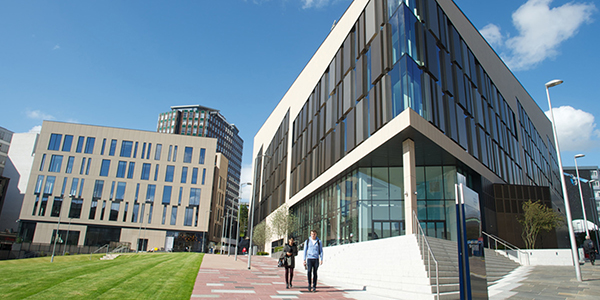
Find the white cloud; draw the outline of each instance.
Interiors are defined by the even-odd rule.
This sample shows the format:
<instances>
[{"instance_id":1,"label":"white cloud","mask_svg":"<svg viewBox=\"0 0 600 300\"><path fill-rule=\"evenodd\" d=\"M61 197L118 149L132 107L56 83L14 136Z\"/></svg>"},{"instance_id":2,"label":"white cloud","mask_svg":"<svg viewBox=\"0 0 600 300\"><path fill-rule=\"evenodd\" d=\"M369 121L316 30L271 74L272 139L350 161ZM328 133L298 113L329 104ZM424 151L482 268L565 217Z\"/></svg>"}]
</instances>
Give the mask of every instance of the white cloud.
<instances>
[{"instance_id":1,"label":"white cloud","mask_svg":"<svg viewBox=\"0 0 600 300\"><path fill-rule=\"evenodd\" d=\"M246 164L242 166L240 179L240 183L252 182L252 165L250 164ZM243 197L241 201L249 203L249 199L251 198L252 190L252 186L248 185L244 185L244 186L241 191L241 196Z\"/></svg>"},{"instance_id":2,"label":"white cloud","mask_svg":"<svg viewBox=\"0 0 600 300\"><path fill-rule=\"evenodd\" d=\"M504 42L498 26L489 23L482 29L486 34L482 33L490 43L502 50L502 57L510 68L514 70L528 70L546 59L556 57L559 53L558 49L561 43L576 35L582 24L592 22L592 13L597 9L593 3L578 3L570 2L558 7L550 8L551 0L529 0L512 13L512 21L518 32L518 36L508 37Z\"/></svg>"},{"instance_id":3,"label":"white cloud","mask_svg":"<svg viewBox=\"0 0 600 300\"><path fill-rule=\"evenodd\" d=\"M566 151L580 151L591 150L599 145L600 131L596 129L595 118L592 114L569 106L563 106L553 109L559 143L561 150ZM550 118L549 111L545 111L546 115Z\"/></svg>"},{"instance_id":4,"label":"white cloud","mask_svg":"<svg viewBox=\"0 0 600 300\"><path fill-rule=\"evenodd\" d=\"M29 133L40 133L42 128L42 126L41 125L37 125L33 127L29 130L28 134Z\"/></svg>"},{"instance_id":5,"label":"white cloud","mask_svg":"<svg viewBox=\"0 0 600 300\"><path fill-rule=\"evenodd\" d=\"M328 4L329 2L329 0L301 0L301 1L303 4L303 8L305 9L313 7L322 7Z\"/></svg>"},{"instance_id":6,"label":"white cloud","mask_svg":"<svg viewBox=\"0 0 600 300\"><path fill-rule=\"evenodd\" d=\"M503 37L502 36L500 27L499 27L494 24L489 24L480 30L481 35L487 40L490 45L494 46L498 46L502 45L502 41Z\"/></svg>"},{"instance_id":7,"label":"white cloud","mask_svg":"<svg viewBox=\"0 0 600 300\"><path fill-rule=\"evenodd\" d=\"M26 113L27 117L32 119L49 120L54 120L55 118L54 116L47 114L39 110L33 110L35 111L28 110Z\"/></svg>"},{"instance_id":8,"label":"white cloud","mask_svg":"<svg viewBox=\"0 0 600 300\"><path fill-rule=\"evenodd\" d=\"M60 49L60 47L58 44L56 45L52 48L52 50L56 50Z\"/></svg>"}]
</instances>

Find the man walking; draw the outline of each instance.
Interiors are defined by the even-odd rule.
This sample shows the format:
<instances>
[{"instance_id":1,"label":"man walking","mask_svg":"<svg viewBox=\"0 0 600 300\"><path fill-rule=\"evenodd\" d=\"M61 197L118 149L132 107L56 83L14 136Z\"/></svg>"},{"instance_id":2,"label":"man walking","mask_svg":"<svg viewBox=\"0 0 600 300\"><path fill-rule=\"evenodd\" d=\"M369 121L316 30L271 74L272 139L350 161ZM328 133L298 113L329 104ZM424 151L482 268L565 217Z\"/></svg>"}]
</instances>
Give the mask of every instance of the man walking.
<instances>
[{"instance_id":1,"label":"man walking","mask_svg":"<svg viewBox=\"0 0 600 300\"><path fill-rule=\"evenodd\" d=\"M311 230L310 234L310 238L305 241L304 248L304 265L307 269L308 285L308 292L316 292L317 276L317 272L319 265L323 263L323 250L322 243L318 237L316 230Z\"/></svg>"},{"instance_id":2,"label":"man walking","mask_svg":"<svg viewBox=\"0 0 600 300\"><path fill-rule=\"evenodd\" d=\"M586 240L584 241L583 246L585 253L588 254L591 264L594 265L595 263L595 258L597 250L595 246L593 241L590 238L590 236L586 236Z\"/></svg>"}]
</instances>

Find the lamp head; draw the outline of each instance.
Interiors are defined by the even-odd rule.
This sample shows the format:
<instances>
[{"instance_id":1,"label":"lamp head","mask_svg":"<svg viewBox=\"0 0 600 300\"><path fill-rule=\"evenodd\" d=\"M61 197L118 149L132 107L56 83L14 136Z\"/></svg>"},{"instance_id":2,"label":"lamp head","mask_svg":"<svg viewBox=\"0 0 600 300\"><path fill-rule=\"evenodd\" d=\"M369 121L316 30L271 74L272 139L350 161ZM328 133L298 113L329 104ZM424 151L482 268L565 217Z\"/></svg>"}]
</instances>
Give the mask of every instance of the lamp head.
<instances>
[{"instance_id":1,"label":"lamp head","mask_svg":"<svg viewBox=\"0 0 600 300\"><path fill-rule=\"evenodd\" d=\"M585 156L585 154L577 154L576 156L575 154L575 159L580 158Z\"/></svg>"},{"instance_id":2,"label":"lamp head","mask_svg":"<svg viewBox=\"0 0 600 300\"><path fill-rule=\"evenodd\" d=\"M563 81L558 79L557 79L550 81L545 84L546 88L554 87L555 86L559 85L563 83Z\"/></svg>"}]
</instances>

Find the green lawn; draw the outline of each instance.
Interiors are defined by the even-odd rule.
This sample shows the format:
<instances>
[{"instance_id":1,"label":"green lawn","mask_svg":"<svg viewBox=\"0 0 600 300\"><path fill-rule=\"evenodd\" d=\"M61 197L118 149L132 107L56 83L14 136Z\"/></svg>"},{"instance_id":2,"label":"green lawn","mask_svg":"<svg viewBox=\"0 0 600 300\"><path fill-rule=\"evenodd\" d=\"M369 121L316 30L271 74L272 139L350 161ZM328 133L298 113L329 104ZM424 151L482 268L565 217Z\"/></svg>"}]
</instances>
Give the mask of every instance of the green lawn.
<instances>
[{"instance_id":1,"label":"green lawn","mask_svg":"<svg viewBox=\"0 0 600 300\"><path fill-rule=\"evenodd\" d=\"M88 255L60 256L55 258L54 263L50 263L50 257L15 260L0 261L0 298L5 299L121 299L190 299L197 274L204 254L192 253L148 253L146 254L124 254L114 260L102 261L98 259L103 255L93 255L91 262Z\"/></svg>"}]
</instances>

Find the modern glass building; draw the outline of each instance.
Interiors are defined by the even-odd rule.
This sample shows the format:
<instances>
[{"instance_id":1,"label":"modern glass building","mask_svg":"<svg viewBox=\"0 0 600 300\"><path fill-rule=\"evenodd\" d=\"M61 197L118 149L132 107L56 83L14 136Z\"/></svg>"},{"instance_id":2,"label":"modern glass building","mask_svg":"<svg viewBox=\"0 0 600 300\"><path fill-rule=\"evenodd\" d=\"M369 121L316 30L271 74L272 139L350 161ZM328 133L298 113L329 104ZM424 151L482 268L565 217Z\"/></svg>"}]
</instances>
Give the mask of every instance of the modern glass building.
<instances>
[{"instance_id":1,"label":"modern glass building","mask_svg":"<svg viewBox=\"0 0 600 300\"><path fill-rule=\"evenodd\" d=\"M253 152L254 160L254 225L267 219L273 211L285 203L300 220L301 228L292 235L307 237L309 229L318 229L325 246L365 241L415 233L413 222L415 215L429 236L456 241L455 185L458 173L465 176L469 187L478 193L483 220L483 230L517 245L523 245L516 216L522 213L522 202L529 200L542 200L544 204L562 212L563 204L551 123L541 109L454 2L449 0L354 0L255 136ZM544 236L544 247L568 247L567 234L560 230ZM265 245L266 249L279 241L271 240Z\"/></svg>"},{"instance_id":2,"label":"modern glass building","mask_svg":"<svg viewBox=\"0 0 600 300\"><path fill-rule=\"evenodd\" d=\"M128 243L132 249L145 250L155 248L182 252L187 247L193 251L199 251L206 245L207 232L216 226L220 228L223 204L211 210L213 183L215 169L217 139L212 138L162 134L153 132L67 123L44 121L34 152L33 165L20 213L20 237L24 243L48 244L53 242L57 230L61 241L68 245L91 246L101 246L110 242Z\"/></svg>"}]
</instances>

